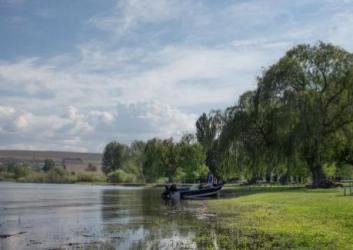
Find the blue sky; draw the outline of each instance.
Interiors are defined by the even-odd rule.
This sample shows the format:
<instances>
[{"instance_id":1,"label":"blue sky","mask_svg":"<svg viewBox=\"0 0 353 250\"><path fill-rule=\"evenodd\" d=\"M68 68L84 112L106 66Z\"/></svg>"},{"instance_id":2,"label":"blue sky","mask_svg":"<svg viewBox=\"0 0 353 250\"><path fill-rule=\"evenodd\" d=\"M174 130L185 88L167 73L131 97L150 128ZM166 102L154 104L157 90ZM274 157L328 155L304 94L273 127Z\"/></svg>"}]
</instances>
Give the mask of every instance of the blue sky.
<instances>
[{"instance_id":1,"label":"blue sky","mask_svg":"<svg viewBox=\"0 0 353 250\"><path fill-rule=\"evenodd\" d=\"M256 77L262 70L278 60L290 47L302 43L314 43L320 40L338 45L349 51L353 51L353 0L299 0L295 1L273 0L224 1L172 0L156 0L150 1L134 0L106 1L86 0L0 0L0 149L25 149L87 151L100 152L106 143L112 140L128 143L135 139L148 139L156 136L164 138L171 137L179 138L184 132L193 132L195 120L202 112L225 107L234 104L241 93L256 87Z\"/></svg>"}]
</instances>

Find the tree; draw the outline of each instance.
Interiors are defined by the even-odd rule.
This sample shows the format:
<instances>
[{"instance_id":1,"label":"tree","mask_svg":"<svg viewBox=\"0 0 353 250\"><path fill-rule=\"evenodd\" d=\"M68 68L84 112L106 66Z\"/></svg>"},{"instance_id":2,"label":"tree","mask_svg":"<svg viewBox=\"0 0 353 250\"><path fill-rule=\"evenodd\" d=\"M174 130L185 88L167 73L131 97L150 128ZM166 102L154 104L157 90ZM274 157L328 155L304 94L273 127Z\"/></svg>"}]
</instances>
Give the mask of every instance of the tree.
<instances>
[{"instance_id":1,"label":"tree","mask_svg":"<svg viewBox=\"0 0 353 250\"><path fill-rule=\"evenodd\" d=\"M218 141L218 137L220 133L222 125L222 115L220 111L211 111L208 116L204 113L199 117L196 123L196 137L198 141L202 146L206 154L206 164L213 173L217 174L217 165Z\"/></svg>"},{"instance_id":2,"label":"tree","mask_svg":"<svg viewBox=\"0 0 353 250\"><path fill-rule=\"evenodd\" d=\"M166 176L165 175L165 167L162 160L162 154L164 150L162 140L156 138L149 140L148 140L144 149L143 170L143 174L146 181L151 182L156 180L157 178Z\"/></svg>"},{"instance_id":3,"label":"tree","mask_svg":"<svg viewBox=\"0 0 353 250\"><path fill-rule=\"evenodd\" d=\"M143 180L144 178L143 173L143 169L144 157L145 159L144 153L146 145L146 143L142 141L136 141L138 140L131 142L130 151L130 157L128 167L131 169L128 169L128 172L132 172L141 179Z\"/></svg>"},{"instance_id":4,"label":"tree","mask_svg":"<svg viewBox=\"0 0 353 250\"><path fill-rule=\"evenodd\" d=\"M193 182L201 178L205 178L207 175L207 168L205 169L205 155L203 149L201 145L197 143L188 143L182 140L181 142L177 144L178 150L178 155L179 153L177 164L178 168L185 173L185 180Z\"/></svg>"},{"instance_id":5,"label":"tree","mask_svg":"<svg viewBox=\"0 0 353 250\"><path fill-rule=\"evenodd\" d=\"M285 56L263 73L258 82L259 101L264 109L271 110L276 110L282 115L268 122L274 125L277 134L282 134L290 143L287 147L292 149L288 157L296 153L305 161L311 172L314 187L326 185L326 177L322 167L324 163L333 160L331 152L332 143L338 133L353 122L353 55L338 47L320 42L316 46L304 45L299 45L287 52ZM288 118L288 123L277 124L278 119Z\"/></svg>"},{"instance_id":6,"label":"tree","mask_svg":"<svg viewBox=\"0 0 353 250\"><path fill-rule=\"evenodd\" d=\"M102 164L102 171L106 174L107 174L115 170L120 169L122 168L128 157L128 147L115 141L113 141L106 145L106 146L103 153Z\"/></svg>"},{"instance_id":7,"label":"tree","mask_svg":"<svg viewBox=\"0 0 353 250\"><path fill-rule=\"evenodd\" d=\"M168 178L169 182L173 182L177 169L178 166L179 150L178 146L174 143L172 138L164 140L163 139L162 146L161 150L162 149L160 157L161 157L161 162L165 168L165 176Z\"/></svg>"},{"instance_id":8,"label":"tree","mask_svg":"<svg viewBox=\"0 0 353 250\"><path fill-rule=\"evenodd\" d=\"M55 168L55 161L52 159L45 159L43 169L43 171L47 172Z\"/></svg>"}]
</instances>

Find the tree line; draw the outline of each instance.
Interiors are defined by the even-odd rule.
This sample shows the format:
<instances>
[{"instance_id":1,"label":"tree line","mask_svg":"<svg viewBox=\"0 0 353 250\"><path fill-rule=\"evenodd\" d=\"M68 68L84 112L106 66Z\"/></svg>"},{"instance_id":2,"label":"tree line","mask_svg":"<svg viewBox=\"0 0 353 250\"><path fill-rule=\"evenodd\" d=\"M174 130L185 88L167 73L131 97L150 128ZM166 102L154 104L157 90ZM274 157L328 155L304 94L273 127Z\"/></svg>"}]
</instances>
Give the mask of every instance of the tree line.
<instances>
[{"instance_id":1,"label":"tree line","mask_svg":"<svg viewBox=\"0 0 353 250\"><path fill-rule=\"evenodd\" d=\"M128 177L151 182L164 177L171 181L195 181L206 176L209 170L224 180L235 179L244 179L251 183L261 180L284 183L293 182L305 182L311 179L313 187L329 186L333 183L328 178L352 178L353 149L353 54L331 44L320 42L314 45L298 45L291 49L277 62L265 70L257 79L256 89L242 93L236 104L224 109L201 114L196 123L196 135L185 135L178 143L171 139L163 140L155 138L146 142L137 141L128 146L114 142L107 144L103 156L103 171L113 178L124 174Z\"/></svg>"},{"instance_id":2,"label":"tree line","mask_svg":"<svg viewBox=\"0 0 353 250\"><path fill-rule=\"evenodd\" d=\"M205 155L202 146L194 140L194 136L190 134L186 134L179 142L175 142L172 138L163 140L156 138L146 141L148 142L139 141L135 141L128 146L114 141L107 144L104 150L102 164L102 170L108 177L111 182L163 182L167 181L171 182L175 181L182 182L194 182L201 179L206 179L209 170L205 164Z\"/></svg>"}]
</instances>

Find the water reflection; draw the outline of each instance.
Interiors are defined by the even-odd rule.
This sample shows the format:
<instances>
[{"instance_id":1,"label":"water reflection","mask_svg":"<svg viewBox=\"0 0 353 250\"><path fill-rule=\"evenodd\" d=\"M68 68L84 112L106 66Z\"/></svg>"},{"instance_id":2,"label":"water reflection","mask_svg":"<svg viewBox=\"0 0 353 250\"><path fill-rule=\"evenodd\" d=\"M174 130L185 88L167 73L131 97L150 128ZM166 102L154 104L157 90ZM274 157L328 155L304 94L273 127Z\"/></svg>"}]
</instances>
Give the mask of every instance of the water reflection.
<instances>
[{"instance_id":1,"label":"water reflection","mask_svg":"<svg viewBox=\"0 0 353 250\"><path fill-rule=\"evenodd\" d=\"M196 218L192 215L198 203L186 202L175 204L161 200L160 195L162 190L154 189L143 189L124 192L120 190L102 190L102 217L104 225L104 234L111 238L115 239L113 243L116 248L121 249L126 249L131 248L135 249L144 248L159 249L163 248L167 249L174 248L197 248L192 240L195 234L195 226L192 222Z\"/></svg>"},{"instance_id":2,"label":"water reflection","mask_svg":"<svg viewBox=\"0 0 353 250\"><path fill-rule=\"evenodd\" d=\"M0 235L13 234L21 232L25 232L24 234L0 238L0 249L51 249L55 248L74 249L82 248L105 249L175 249L182 248L190 249L197 248L193 240L198 231L204 224L203 215L207 215L207 201L184 201L178 204L163 201L160 196L162 189L127 188L103 186L75 185L0 183Z\"/></svg>"}]
</instances>

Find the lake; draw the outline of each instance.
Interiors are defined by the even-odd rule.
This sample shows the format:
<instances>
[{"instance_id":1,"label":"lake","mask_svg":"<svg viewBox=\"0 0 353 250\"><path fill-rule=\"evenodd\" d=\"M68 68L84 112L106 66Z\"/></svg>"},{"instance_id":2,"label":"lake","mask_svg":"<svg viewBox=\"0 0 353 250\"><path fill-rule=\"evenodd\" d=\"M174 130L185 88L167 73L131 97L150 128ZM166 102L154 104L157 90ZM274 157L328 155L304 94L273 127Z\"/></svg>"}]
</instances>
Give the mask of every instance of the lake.
<instances>
[{"instance_id":1,"label":"lake","mask_svg":"<svg viewBox=\"0 0 353 250\"><path fill-rule=\"evenodd\" d=\"M0 243L1 249L78 249L87 248L94 249L98 248L103 249L193 249L198 248L193 240L198 231L215 217L208 212L207 201L183 201L178 204L173 204L163 201L160 196L163 189L153 188L67 184L44 184L10 183L0 182Z\"/></svg>"}]
</instances>

